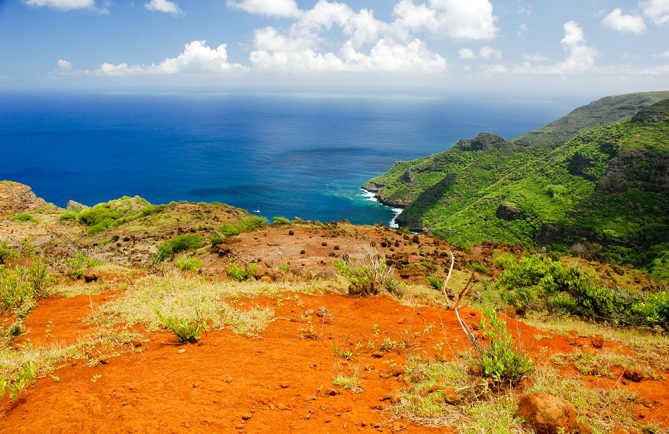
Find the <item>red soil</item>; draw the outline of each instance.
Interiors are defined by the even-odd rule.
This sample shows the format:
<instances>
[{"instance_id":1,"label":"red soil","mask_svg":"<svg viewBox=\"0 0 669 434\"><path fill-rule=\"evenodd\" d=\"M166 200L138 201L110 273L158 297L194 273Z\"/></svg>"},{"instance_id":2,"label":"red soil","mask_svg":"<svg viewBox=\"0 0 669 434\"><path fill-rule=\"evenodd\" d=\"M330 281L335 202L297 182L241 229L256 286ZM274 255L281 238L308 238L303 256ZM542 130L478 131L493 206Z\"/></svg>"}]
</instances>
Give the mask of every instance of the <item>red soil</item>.
<instances>
[{"instance_id":1,"label":"red soil","mask_svg":"<svg viewBox=\"0 0 669 434\"><path fill-rule=\"evenodd\" d=\"M0 432L24 433L43 432L307 432L444 432L394 419L388 410L391 397L404 386L400 373L409 355L442 357L449 360L469 347L453 313L435 308L409 308L383 296L363 299L334 295L298 296L295 300L251 299L240 301L243 306L264 305L274 307L277 318L259 338L242 337L228 331L207 333L197 345L175 345L170 334L152 334L140 352L107 359L105 364L94 367L76 364L57 370L60 382L47 378L41 379L13 402L4 401ZM35 345L66 342L88 331L81 320L89 314L88 296L44 301L28 318L29 337ZM552 335L509 318L509 327L519 343L542 364L541 355L570 352L580 343L578 338ZM644 381L637 384L621 385L639 394L651 407L637 406L645 420L669 427L669 395L666 382ZM339 371L349 375L358 372L363 391L357 394L331 384ZM480 314L468 309L461 309L462 316L472 327L480 321ZM381 344L387 339L408 344L408 348L396 348L380 353ZM309 323L303 314L312 310L312 329L318 339L307 339ZM346 361L335 353L335 346L340 349L353 351L353 360ZM316 315L320 307L326 308L332 318L325 319ZM47 320L53 324L50 338L43 337ZM444 342L441 351L436 353L435 345Z\"/></svg>"}]
</instances>

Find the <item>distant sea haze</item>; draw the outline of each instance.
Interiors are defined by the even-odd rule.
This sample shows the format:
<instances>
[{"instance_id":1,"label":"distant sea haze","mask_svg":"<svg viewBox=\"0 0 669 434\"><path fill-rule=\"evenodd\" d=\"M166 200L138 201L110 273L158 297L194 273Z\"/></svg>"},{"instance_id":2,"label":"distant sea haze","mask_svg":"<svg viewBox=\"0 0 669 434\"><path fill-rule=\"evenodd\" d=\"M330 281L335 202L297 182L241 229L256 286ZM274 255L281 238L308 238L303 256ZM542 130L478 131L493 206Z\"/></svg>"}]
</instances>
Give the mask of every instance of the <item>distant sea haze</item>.
<instances>
[{"instance_id":1,"label":"distant sea haze","mask_svg":"<svg viewBox=\"0 0 669 434\"><path fill-rule=\"evenodd\" d=\"M482 131L490 131L511 138L543 125L565 113L570 106L563 101L518 102L439 98L348 98L289 96L222 96L180 95L158 96L112 95L0 94L0 178L29 184L38 195L60 206L72 199L89 205L123 196L139 195L154 203L177 201L220 201L270 217L279 216L325 221L346 219L359 224L389 223L396 213L371 199L359 187L369 178L382 174L396 161L414 159L445 150L461 138L470 138Z\"/></svg>"}]
</instances>

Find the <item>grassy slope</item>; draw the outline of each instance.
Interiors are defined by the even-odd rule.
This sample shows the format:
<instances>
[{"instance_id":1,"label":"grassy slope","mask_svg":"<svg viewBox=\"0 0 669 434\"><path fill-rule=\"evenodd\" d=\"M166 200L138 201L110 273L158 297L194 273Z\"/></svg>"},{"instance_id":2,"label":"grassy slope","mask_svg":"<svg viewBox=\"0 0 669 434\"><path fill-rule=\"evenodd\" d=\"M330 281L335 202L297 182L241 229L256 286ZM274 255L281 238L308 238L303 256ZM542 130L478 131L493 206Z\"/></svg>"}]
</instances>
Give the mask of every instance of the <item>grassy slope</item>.
<instances>
[{"instance_id":1,"label":"grassy slope","mask_svg":"<svg viewBox=\"0 0 669 434\"><path fill-rule=\"evenodd\" d=\"M669 103L653 105L632 120L621 121L582 132L566 143L556 147L534 146L521 149L513 143L472 150L469 142L460 142L453 149L413 164L411 176L401 173L403 180L414 179L414 186L392 180L402 168L406 172L408 165L397 166L379 180L372 180L380 185L390 179L391 185L381 189L381 196L388 195L392 198L401 190L409 204L398 220L402 225L428 228L438 235L463 245L489 240L531 245L536 242L567 245L580 242L606 246L602 254L612 260L647 264L667 250L666 235L669 231L669 222L666 216L669 205L666 175L669 155ZM441 177L425 189L418 179L428 173L431 180Z\"/></svg>"},{"instance_id":2,"label":"grassy slope","mask_svg":"<svg viewBox=\"0 0 669 434\"><path fill-rule=\"evenodd\" d=\"M494 163L501 158L519 150L563 143L573 137L580 130L630 118L642 108L669 97L669 92L653 92L603 98L588 105L575 110L559 120L512 141L519 146L509 145L502 150L495 148L463 152L458 145L444 152L422 159L397 163L386 173L368 182L364 187L371 191L377 192L382 201L389 204L404 206L416 200L425 192L433 188L428 197L421 198L421 202L450 190L457 194L470 195L491 185L491 181L497 178L497 171L507 169L507 162L513 167L514 161ZM404 225L420 227L421 223L418 215L408 212L402 217ZM444 178L455 176L456 180L450 183ZM477 174L475 179L467 175L473 172ZM458 181L458 179L467 180L468 184Z\"/></svg>"}]
</instances>

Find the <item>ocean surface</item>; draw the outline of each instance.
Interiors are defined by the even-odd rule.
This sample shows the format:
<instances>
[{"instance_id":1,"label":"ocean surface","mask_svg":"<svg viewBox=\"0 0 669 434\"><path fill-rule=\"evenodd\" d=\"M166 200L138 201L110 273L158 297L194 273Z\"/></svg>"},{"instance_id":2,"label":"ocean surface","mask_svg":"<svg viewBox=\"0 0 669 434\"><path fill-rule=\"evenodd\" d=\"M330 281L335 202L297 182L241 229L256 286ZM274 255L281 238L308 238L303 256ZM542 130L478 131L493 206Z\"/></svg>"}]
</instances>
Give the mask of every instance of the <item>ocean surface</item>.
<instances>
[{"instance_id":1,"label":"ocean surface","mask_svg":"<svg viewBox=\"0 0 669 434\"><path fill-rule=\"evenodd\" d=\"M557 99L523 100L500 98L357 97L250 95L130 95L114 94L84 95L7 93L0 96L0 178L29 184L39 196L62 207L70 198L89 205L127 195L140 195L155 204L181 200L228 203L269 217L280 216L325 221L344 219L360 224L389 223L394 211L373 201L359 188L365 181L386 171L394 162L422 157L447 149L461 138L470 138L482 131L491 131L510 139L549 122L575 107L575 103Z\"/></svg>"}]
</instances>

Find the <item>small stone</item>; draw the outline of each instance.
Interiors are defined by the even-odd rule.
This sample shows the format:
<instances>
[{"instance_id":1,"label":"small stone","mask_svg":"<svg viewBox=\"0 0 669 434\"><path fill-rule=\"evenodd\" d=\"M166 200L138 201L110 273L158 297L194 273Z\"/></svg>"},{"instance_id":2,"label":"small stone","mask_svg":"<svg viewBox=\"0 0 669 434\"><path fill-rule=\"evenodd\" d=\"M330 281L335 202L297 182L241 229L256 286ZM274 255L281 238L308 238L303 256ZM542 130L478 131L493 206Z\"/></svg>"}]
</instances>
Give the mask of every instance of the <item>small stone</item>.
<instances>
[{"instance_id":1,"label":"small stone","mask_svg":"<svg viewBox=\"0 0 669 434\"><path fill-rule=\"evenodd\" d=\"M283 389L285 389L289 387L289 383L285 382L284 382L280 384L280 387Z\"/></svg>"},{"instance_id":2,"label":"small stone","mask_svg":"<svg viewBox=\"0 0 669 434\"><path fill-rule=\"evenodd\" d=\"M305 255L306 253L306 251L305 250L301 250L300 253L301 255Z\"/></svg>"},{"instance_id":3,"label":"small stone","mask_svg":"<svg viewBox=\"0 0 669 434\"><path fill-rule=\"evenodd\" d=\"M251 419L253 415L252 413L246 413L248 414L244 414L242 417L243 420L247 421Z\"/></svg>"},{"instance_id":4,"label":"small stone","mask_svg":"<svg viewBox=\"0 0 669 434\"><path fill-rule=\"evenodd\" d=\"M289 236L293 236L294 235L294 231L292 230L291 229L288 233Z\"/></svg>"},{"instance_id":5,"label":"small stone","mask_svg":"<svg viewBox=\"0 0 669 434\"><path fill-rule=\"evenodd\" d=\"M458 404L461 402L461 398L459 394L457 392L452 386L448 386L443 389L442 392L443 393L445 402L449 404L454 405Z\"/></svg>"},{"instance_id":6,"label":"small stone","mask_svg":"<svg viewBox=\"0 0 669 434\"><path fill-rule=\"evenodd\" d=\"M322 242L322 244L320 244L324 247L327 246L327 242Z\"/></svg>"},{"instance_id":7,"label":"small stone","mask_svg":"<svg viewBox=\"0 0 669 434\"><path fill-rule=\"evenodd\" d=\"M643 377L643 374L639 369L635 368L624 369L623 377L629 380L634 382L638 382L642 381Z\"/></svg>"},{"instance_id":8,"label":"small stone","mask_svg":"<svg viewBox=\"0 0 669 434\"><path fill-rule=\"evenodd\" d=\"M594 348L600 349L603 347L604 343L604 339L602 335L596 335L591 339L591 343Z\"/></svg>"},{"instance_id":9,"label":"small stone","mask_svg":"<svg viewBox=\"0 0 669 434\"><path fill-rule=\"evenodd\" d=\"M283 411L288 409L288 406L285 404L280 402L280 403L277 404L277 409Z\"/></svg>"},{"instance_id":10,"label":"small stone","mask_svg":"<svg viewBox=\"0 0 669 434\"><path fill-rule=\"evenodd\" d=\"M526 426L532 429L538 434L556 434L560 432L573 432L576 428L576 411L574 406L566 400L544 393L531 393L520 398L518 409L517 416L523 419Z\"/></svg>"},{"instance_id":11,"label":"small stone","mask_svg":"<svg viewBox=\"0 0 669 434\"><path fill-rule=\"evenodd\" d=\"M229 384L233 382L233 378L231 377L226 377L224 380L225 382Z\"/></svg>"},{"instance_id":12,"label":"small stone","mask_svg":"<svg viewBox=\"0 0 669 434\"><path fill-rule=\"evenodd\" d=\"M179 348L181 349L178 349L178 353L181 354L185 353L186 351L187 350L183 348Z\"/></svg>"},{"instance_id":13,"label":"small stone","mask_svg":"<svg viewBox=\"0 0 669 434\"><path fill-rule=\"evenodd\" d=\"M335 396L339 393L338 392L337 390L333 388L330 388L326 390L325 393L326 396Z\"/></svg>"},{"instance_id":14,"label":"small stone","mask_svg":"<svg viewBox=\"0 0 669 434\"><path fill-rule=\"evenodd\" d=\"M372 359L373 358L382 358L384 357L384 353L379 351L377 351L371 354Z\"/></svg>"}]
</instances>

